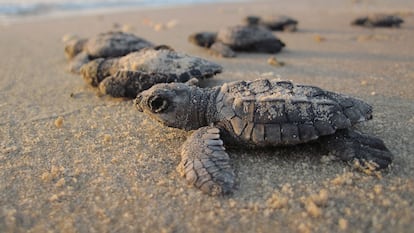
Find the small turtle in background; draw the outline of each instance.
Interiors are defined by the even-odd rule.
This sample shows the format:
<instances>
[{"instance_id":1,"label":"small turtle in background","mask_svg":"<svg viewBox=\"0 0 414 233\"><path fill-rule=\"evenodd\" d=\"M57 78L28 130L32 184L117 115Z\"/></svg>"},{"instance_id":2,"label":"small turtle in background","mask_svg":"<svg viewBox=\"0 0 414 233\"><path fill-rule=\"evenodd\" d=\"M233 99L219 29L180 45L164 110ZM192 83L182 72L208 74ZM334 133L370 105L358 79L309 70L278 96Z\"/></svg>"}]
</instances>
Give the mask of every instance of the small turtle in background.
<instances>
[{"instance_id":1,"label":"small turtle in background","mask_svg":"<svg viewBox=\"0 0 414 233\"><path fill-rule=\"evenodd\" d=\"M189 41L198 46L207 48L215 54L225 57L236 57L236 51L264 53L275 53L280 52L285 45L283 42L273 35L271 31L262 27L256 26L231 26L233 27L222 28L218 33L208 32L203 32L195 33L189 36Z\"/></svg>"},{"instance_id":2,"label":"small turtle in background","mask_svg":"<svg viewBox=\"0 0 414 233\"><path fill-rule=\"evenodd\" d=\"M400 25L405 21L399 17L394 15L380 14L373 14L368 16L360 17L351 22L352 25L367 27L371 28L374 27L400 27Z\"/></svg>"},{"instance_id":3,"label":"small turtle in background","mask_svg":"<svg viewBox=\"0 0 414 233\"><path fill-rule=\"evenodd\" d=\"M91 60L98 58L120 57L134 51L138 51L144 48L153 47L154 45L150 42L146 40L129 33L119 31L113 32L109 32L101 33L88 39L75 37L65 41L65 53L67 58L70 62L69 66L69 70L74 73L79 73L81 66Z\"/></svg>"},{"instance_id":4,"label":"small turtle in background","mask_svg":"<svg viewBox=\"0 0 414 233\"><path fill-rule=\"evenodd\" d=\"M271 15L263 17L256 16L252 15L248 16L244 19L244 20L246 24L250 26L257 25L265 27L273 31L287 31L292 32L297 30L298 21L294 19L287 16L281 15Z\"/></svg>"},{"instance_id":5,"label":"small turtle in background","mask_svg":"<svg viewBox=\"0 0 414 233\"><path fill-rule=\"evenodd\" d=\"M209 78L222 71L222 67L219 65L204 59L177 52L167 46L159 46L152 48L146 48L139 51L130 53L122 57L116 58L100 58L93 60L82 66L81 73L85 81L92 86L99 86L100 92L116 97L122 97L135 98L138 93L149 88L156 83L181 82L195 81L200 79Z\"/></svg>"},{"instance_id":6,"label":"small turtle in background","mask_svg":"<svg viewBox=\"0 0 414 233\"><path fill-rule=\"evenodd\" d=\"M354 162L375 170L386 168L392 161L393 156L380 139L354 131L351 127L355 124L372 118L372 107L361 100L344 95L331 92L313 86L297 85L287 81L262 79L253 81L238 81L225 84L221 87L207 88L201 88L180 83L158 84L139 94L135 101L138 110L147 114L152 118L167 126L187 130L195 130L181 148L182 159L178 169L188 182L204 192L212 195L223 194L232 192L235 180L235 176L230 164L230 159L223 145L230 146L254 148L262 147L295 145L313 141L317 141L331 153L343 161Z\"/></svg>"}]
</instances>

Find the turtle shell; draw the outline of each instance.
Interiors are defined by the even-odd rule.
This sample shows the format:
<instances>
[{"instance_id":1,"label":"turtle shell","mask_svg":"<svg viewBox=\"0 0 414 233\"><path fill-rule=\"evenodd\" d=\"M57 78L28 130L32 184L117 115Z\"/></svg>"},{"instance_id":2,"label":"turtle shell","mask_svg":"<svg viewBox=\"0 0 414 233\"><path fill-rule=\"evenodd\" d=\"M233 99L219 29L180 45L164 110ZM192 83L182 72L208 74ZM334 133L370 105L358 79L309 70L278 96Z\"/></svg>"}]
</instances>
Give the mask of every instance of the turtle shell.
<instances>
[{"instance_id":1,"label":"turtle shell","mask_svg":"<svg viewBox=\"0 0 414 233\"><path fill-rule=\"evenodd\" d=\"M129 54L119 59L118 64L118 70L142 71L148 73L160 73L179 77L183 83L191 78L195 78L199 79L211 77L216 74L222 72L222 67L217 64L201 58L187 55L187 54L175 51L171 49L143 49L143 50Z\"/></svg>"},{"instance_id":2,"label":"turtle shell","mask_svg":"<svg viewBox=\"0 0 414 233\"><path fill-rule=\"evenodd\" d=\"M252 145L264 146L269 145L293 145L314 140L321 136L333 134L336 130L350 127L354 124L371 118L372 110L371 106L360 100L323 90L314 86L296 85L287 81L279 81L263 79L262 80L233 82L222 86L216 99L216 106L220 121L230 136L242 142Z\"/></svg>"},{"instance_id":3,"label":"turtle shell","mask_svg":"<svg viewBox=\"0 0 414 233\"><path fill-rule=\"evenodd\" d=\"M81 73L85 81L93 86L98 86L100 82L109 77L114 75L119 71L123 71L122 79L135 80L137 73L142 73L153 74L157 77L166 77L165 83L168 80L174 80L178 82L186 82L192 78L200 79L209 78L222 71L222 66L204 59L192 56L172 50L171 48L161 46L156 48L146 48L136 52L129 53L129 54L119 58L96 59L82 66ZM158 79L157 83L163 82L162 80Z\"/></svg>"},{"instance_id":4,"label":"turtle shell","mask_svg":"<svg viewBox=\"0 0 414 233\"><path fill-rule=\"evenodd\" d=\"M118 31L114 32L109 32L101 33L97 35L87 39L72 39L67 41L65 47L65 51L66 57L70 60L76 57L80 53L85 53L89 59L102 58L117 57L125 55L131 52L141 50L140 49L154 46L151 42L136 36L132 34Z\"/></svg>"},{"instance_id":5,"label":"turtle shell","mask_svg":"<svg viewBox=\"0 0 414 233\"><path fill-rule=\"evenodd\" d=\"M263 17L264 18L258 16L250 15L251 16L247 16L244 20L247 25L260 25L265 27L273 31L295 31L298 23L298 21L287 16L281 15L270 15Z\"/></svg>"},{"instance_id":6,"label":"turtle shell","mask_svg":"<svg viewBox=\"0 0 414 233\"><path fill-rule=\"evenodd\" d=\"M298 21L287 16L281 15L270 15L262 18L260 23L264 26L268 27L271 30L277 30L281 31L285 30L290 31L294 31L296 30L296 26L298 23Z\"/></svg>"},{"instance_id":7,"label":"turtle shell","mask_svg":"<svg viewBox=\"0 0 414 233\"><path fill-rule=\"evenodd\" d=\"M361 17L354 20L351 24L354 25L362 26L367 27L398 27L405 21L399 17L395 15L379 14L381 13L377 14L372 14L365 17Z\"/></svg>"},{"instance_id":8,"label":"turtle shell","mask_svg":"<svg viewBox=\"0 0 414 233\"><path fill-rule=\"evenodd\" d=\"M144 48L152 47L153 44L142 38L136 36L132 34L118 31L119 32L109 32L98 34L97 36L89 38L85 46L85 50L91 58L96 58L100 57L104 58L109 57L117 57L122 56L134 51L138 51Z\"/></svg>"},{"instance_id":9,"label":"turtle shell","mask_svg":"<svg viewBox=\"0 0 414 233\"><path fill-rule=\"evenodd\" d=\"M265 28L256 26L232 26L234 27L229 27L219 30L216 40L225 44L229 46L233 49L237 51L248 51L263 52L267 52L271 53L278 52L286 45L273 35L271 31Z\"/></svg>"}]
</instances>

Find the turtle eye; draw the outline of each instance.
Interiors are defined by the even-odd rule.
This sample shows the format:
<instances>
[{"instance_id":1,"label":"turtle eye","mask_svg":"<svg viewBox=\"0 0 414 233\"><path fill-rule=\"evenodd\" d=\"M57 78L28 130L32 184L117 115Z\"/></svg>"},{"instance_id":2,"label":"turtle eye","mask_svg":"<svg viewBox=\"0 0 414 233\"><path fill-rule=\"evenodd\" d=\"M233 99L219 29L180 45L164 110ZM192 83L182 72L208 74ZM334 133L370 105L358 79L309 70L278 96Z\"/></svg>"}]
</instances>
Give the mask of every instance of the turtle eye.
<instances>
[{"instance_id":1,"label":"turtle eye","mask_svg":"<svg viewBox=\"0 0 414 233\"><path fill-rule=\"evenodd\" d=\"M168 101L162 97L160 96L153 96L155 97L150 98L148 102L148 105L152 112L153 111L155 113L159 113L167 109L168 107Z\"/></svg>"}]
</instances>

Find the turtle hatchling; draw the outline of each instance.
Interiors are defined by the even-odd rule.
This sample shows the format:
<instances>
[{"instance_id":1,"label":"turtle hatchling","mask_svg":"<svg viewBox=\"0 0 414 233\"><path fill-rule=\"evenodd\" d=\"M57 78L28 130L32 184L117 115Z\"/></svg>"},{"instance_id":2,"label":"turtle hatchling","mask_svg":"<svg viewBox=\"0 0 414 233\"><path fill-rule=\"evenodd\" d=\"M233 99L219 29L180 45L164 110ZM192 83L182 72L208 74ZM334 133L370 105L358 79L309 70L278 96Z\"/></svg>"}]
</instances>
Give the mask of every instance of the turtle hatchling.
<instances>
[{"instance_id":1,"label":"turtle hatchling","mask_svg":"<svg viewBox=\"0 0 414 233\"><path fill-rule=\"evenodd\" d=\"M282 41L275 37L271 31L265 28L257 26L231 26L233 27L222 28L218 33L208 32L201 32L193 34L189 36L189 41L198 46L208 48L214 53L223 57L236 57L236 51L254 52L263 53L275 53L280 52L285 45Z\"/></svg>"},{"instance_id":2,"label":"turtle hatchling","mask_svg":"<svg viewBox=\"0 0 414 233\"><path fill-rule=\"evenodd\" d=\"M288 31L292 32L297 30L297 27L298 21L294 19L287 16L281 15L271 15L263 17L256 16L252 15L248 16L244 19L244 20L246 24L251 26L258 25L268 28L269 30L276 31Z\"/></svg>"},{"instance_id":3,"label":"turtle hatchling","mask_svg":"<svg viewBox=\"0 0 414 233\"><path fill-rule=\"evenodd\" d=\"M373 14L371 15L370 15L358 18L351 22L352 25L367 27L371 28L372 27L400 27L400 25L405 21L399 17L394 15L380 14Z\"/></svg>"},{"instance_id":4,"label":"turtle hatchling","mask_svg":"<svg viewBox=\"0 0 414 233\"><path fill-rule=\"evenodd\" d=\"M93 59L100 58L119 57L134 51L138 51L144 48L155 46L152 43L142 38L136 36L132 34L118 31L114 32L109 32L101 33L93 37L86 39L72 38L65 42L65 52L66 56L71 62L69 66L70 71L74 73L79 73L80 67L86 63Z\"/></svg>"},{"instance_id":5,"label":"turtle hatchling","mask_svg":"<svg viewBox=\"0 0 414 233\"><path fill-rule=\"evenodd\" d=\"M219 65L201 58L195 57L179 52L175 51L167 46L158 46L153 48L146 48L139 51L130 53L122 57L116 58L98 58L82 66L81 73L85 81L92 86L99 86L100 92L116 97L124 97L135 98L138 93L149 88L156 83L183 82L192 81L211 77L218 73L222 72L222 67Z\"/></svg>"},{"instance_id":6,"label":"turtle hatchling","mask_svg":"<svg viewBox=\"0 0 414 233\"><path fill-rule=\"evenodd\" d=\"M375 137L363 134L352 129L352 125L372 118L372 107L361 100L344 95L324 90L314 86L296 85L291 82L265 79L251 81L238 81L211 88L201 88L180 83L158 84L139 94L134 102L138 110L147 114L152 118L168 126L188 130L195 130L182 146L181 153L182 159L179 165L178 169L188 182L206 193L213 195L231 193L234 188L235 175L230 163L230 159L224 146L246 147L251 148L296 145L313 141L317 141L331 153L343 161L352 162L374 169L382 169L388 167L394 157L381 140Z\"/></svg>"}]
</instances>

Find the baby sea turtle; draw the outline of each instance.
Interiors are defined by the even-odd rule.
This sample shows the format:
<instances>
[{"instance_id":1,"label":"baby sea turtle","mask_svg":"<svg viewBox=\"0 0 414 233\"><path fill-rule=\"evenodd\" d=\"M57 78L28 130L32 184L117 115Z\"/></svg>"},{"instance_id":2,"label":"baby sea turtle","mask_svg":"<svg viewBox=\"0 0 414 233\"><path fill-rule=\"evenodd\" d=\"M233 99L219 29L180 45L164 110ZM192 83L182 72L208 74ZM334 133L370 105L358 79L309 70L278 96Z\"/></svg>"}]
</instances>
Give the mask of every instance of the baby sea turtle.
<instances>
[{"instance_id":1,"label":"baby sea turtle","mask_svg":"<svg viewBox=\"0 0 414 233\"><path fill-rule=\"evenodd\" d=\"M179 170L186 180L204 192L212 195L229 193L233 189L235 176L230 164L229 157L222 145L255 148L260 147L294 145L317 140L334 155L342 160L350 162L359 162L360 165L374 167L378 169L386 168L392 162L392 155L380 139L360 133L351 129L352 125L372 118L372 107L361 100L321 89L317 87L302 85L296 85L290 82L264 79L252 81L239 81L225 84L220 87L205 89L178 83L156 85L138 95L135 101L138 110L147 114L152 118L168 126L188 130L196 130L187 140L184 144L181 151L182 159L179 165Z\"/></svg>"},{"instance_id":2,"label":"baby sea turtle","mask_svg":"<svg viewBox=\"0 0 414 233\"><path fill-rule=\"evenodd\" d=\"M256 16L252 15L248 16L244 19L244 20L246 24L251 26L255 25L259 25L268 28L269 30L276 31L288 31L292 32L297 30L297 27L298 21L294 19L287 16L281 15L271 15L263 17Z\"/></svg>"},{"instance_id":3,"label":"baby sea turtle","mask_svg":"<svg viewBox=\"0 0 414 233\"><path fill-rule=\"evenodd\" d=\"M210 78L216 74L222 72L222 67L219 65L201 58L190 56L183 53L177 52L166 46L158 46L154 48L146 48L139 51L130 53L122 57L116 58L98 58L82 66L81 73L85 81L92 86L99 86L100 91L104 94L108 94L114 97L124 97L135 98L138 93L149 88L156 83L181 82L186 82L193 78L198 79Z\"/></svg>"},{"instance_id":4,"label":"baby sea turtle","mask_svg":"<svg viewBox=\"0 0 414 233\"><path fill-rule=\"evenodd\" d=\"M189 36L189 41L199 46L209 48L214 53L224 57L233 57L236 55L235 51L257 52L262 53L278 53L285 45L284 43L273 35L271 31L265 28L257 26L231 26L233 27L222 28L218 33L208 32L201 32L193 34Z\"/></svg>"},{"instance_id":5,"label":"baby sea turtle","mask_svg":"<svg viewBox=\"0 0 414 233\"><path fill-rule=\"evenodd\" d=\"M69 69L71 72L78 73L81 66L93 59L100 58L118 57L123 56L131 52L154 46L152 43L146 40L129 33L117 31L115 32L109 32L101 33L93 37L86 39L73 38L67 41L65 47L65 52L66 56L71 62Z\"/></svg>"},{"instance_id":6,"label":"baby sea turtle","mask_svg":"<svg viewBox=\"0 0 414 233\"><path fill-rule=\"evenodd\" d=\"M373 14L371 15L358 18L351 22L352 25L354 25L366 27L400 27L400 25L405 21L399 17L394 15L380 14Z\"/></svg>"}]
</instances>

